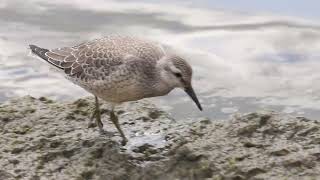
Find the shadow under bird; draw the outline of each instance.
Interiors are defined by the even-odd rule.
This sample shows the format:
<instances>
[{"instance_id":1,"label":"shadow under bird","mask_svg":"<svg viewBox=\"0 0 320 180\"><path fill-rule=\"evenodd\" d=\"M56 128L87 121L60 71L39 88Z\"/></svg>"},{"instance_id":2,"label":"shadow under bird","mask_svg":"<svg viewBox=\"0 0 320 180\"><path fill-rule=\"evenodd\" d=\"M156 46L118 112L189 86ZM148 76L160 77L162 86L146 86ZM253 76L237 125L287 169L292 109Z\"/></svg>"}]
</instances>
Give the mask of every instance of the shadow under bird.
<instances>
[{"instance_id":1,"label":"shadow under bird","mask_svg":"<svg viewBox=\"0 0 320 180\"><path fill-rule=\"evenodd\" d=\"M191 81L192 79L192 68L185 60L177 55L170 49L158 43L127 36L108 36L103 38L90 41L71 47L66 47L49 50L33 45L29 45L32 53L38 56L61 71L67 79L80 86L95 96L95 109L92 115L90 123L94 119L101 133L104 133L101 117L98 98L106 101L111 104L110 119L116 127L122 138L122 144L125 145L128 140L125 136L119 124L118 119L114 112L115 105L124 102L137 100L150 97L161 96L168 94L173 88L182 88L191 98L196 104L199 109L203 110L192 87Z\"/></svg>"}]
</instances>

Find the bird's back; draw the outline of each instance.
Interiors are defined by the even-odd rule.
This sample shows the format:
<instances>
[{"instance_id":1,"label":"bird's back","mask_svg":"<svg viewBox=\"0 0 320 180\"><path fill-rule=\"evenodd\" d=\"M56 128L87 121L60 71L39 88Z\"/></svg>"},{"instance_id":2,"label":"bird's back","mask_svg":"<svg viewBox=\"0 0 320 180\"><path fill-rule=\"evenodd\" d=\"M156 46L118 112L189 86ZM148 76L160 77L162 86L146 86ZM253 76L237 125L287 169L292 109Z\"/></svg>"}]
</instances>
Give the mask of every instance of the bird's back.
<instances>
[{"instance_id":1,"label":"bird's back","mask_svg":"<svg viewBox=\"0 0 320 180\"><path fill-rule=\"evenodd\" d=\"M107 53L111 56L117 57L121 59L124 55L129 55L136 56L142 59L142 60L155 61L160 59L164 54L164 50L162 49L162 45L158 44L154 42L143 40L137 38L133 38L128 36L107 36L107 37L89 42L93 47L93 49L97 48L101 48L102 51Z\"/></svg>"}]
</instances>

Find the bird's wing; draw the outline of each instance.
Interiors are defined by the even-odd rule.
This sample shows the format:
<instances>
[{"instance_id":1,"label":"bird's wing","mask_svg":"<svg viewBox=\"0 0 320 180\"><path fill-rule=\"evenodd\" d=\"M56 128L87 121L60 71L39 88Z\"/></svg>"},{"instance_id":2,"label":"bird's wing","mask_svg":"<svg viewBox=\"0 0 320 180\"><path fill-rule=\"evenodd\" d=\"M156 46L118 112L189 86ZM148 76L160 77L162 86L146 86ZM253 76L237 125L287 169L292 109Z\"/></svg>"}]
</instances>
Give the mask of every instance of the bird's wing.
<instances>
[{"instance_id":1,"label":"bird's wing","mask_svg":"<svg viewBox=\"0 0 320 180\"><path fill-rule=\"evenodd\" d=\"M81 78L85 80L98 80L109 75L113 71L117 68L114 68L124 63L122 58L119 55L111 54L95 43L90 42L88 43L84 43L77 46L71 47L67 47L54 49L49 51L45 53L46 58L47 56L47 61L59 68L64 70L65 74L71 77Z\"/></svg>"},{"instance_id":2,"label":"bird's wing","mask_svg":"<svg viewBox=\"0 0 320 180\"><path fill-rule=\"evenodd\" d=\"M140 65L142 67L154 64L165 54L164 49L155 43L150 42L128 37L120 37L117 36L113 37L108 37L91 41L89 41L73 47L67 47L50 50L45 49L32 45L30 45L32 52L53 65L63 70L67 76L89 80L99 80L110 75L113 72L119 70L118 66L126 66L124 67L132 66L133 69L139 69Z\"/></svg>"}]
</instances>

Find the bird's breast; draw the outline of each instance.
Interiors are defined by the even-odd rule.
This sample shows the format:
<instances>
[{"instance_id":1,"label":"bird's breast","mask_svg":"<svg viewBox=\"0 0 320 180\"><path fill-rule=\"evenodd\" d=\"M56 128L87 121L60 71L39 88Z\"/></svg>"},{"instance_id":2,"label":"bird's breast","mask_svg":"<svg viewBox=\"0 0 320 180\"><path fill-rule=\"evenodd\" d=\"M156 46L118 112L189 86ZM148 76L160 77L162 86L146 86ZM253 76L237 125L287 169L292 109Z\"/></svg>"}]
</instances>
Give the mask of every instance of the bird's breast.
<instances>
[{"instance_id":1,"label":"bird's breast","mask_svg":"<svg viewBox=\"0 0 320 180\"><path fill-rule=\"evenodd\" d=\"M120 103L121 102L132 101L142 99L146 97L149 97L152 92L150 88L149 88L137 78L133 76L130 77L126 76L121 76L117 77L113 76L109 81L107 80L96 85L92 93L105 100L108 101Z\"/></svg>"}]
</instances>

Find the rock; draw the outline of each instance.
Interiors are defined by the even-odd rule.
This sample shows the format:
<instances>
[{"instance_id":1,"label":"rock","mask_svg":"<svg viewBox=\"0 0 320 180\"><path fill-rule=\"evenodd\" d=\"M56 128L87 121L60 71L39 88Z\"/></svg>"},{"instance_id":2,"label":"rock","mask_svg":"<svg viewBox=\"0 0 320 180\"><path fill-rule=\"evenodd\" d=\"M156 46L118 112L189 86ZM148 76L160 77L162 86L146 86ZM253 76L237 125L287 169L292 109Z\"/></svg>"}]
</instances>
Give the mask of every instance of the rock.
<instances>
[{"instance_id":1,"label":"rock","mask_svg":"<svg viewBox=\"0 0 320 180\"><path fill-rule=\"evenodd\" d=\"M0 171L0 179L1 179L5 180L3 179L8 180L15 180L14 176L11 174L5 171L1 170Z\"/></svg>"},{"instance_id":2,"label":"rock","mask_svg":"<svg viewBox=\"0 0 320 180\"><path fill-rule=\"evenodd\" d=\"M296 118L273 112L260 112L241 115L228 120L218 121L207 119L199 119L198 121L176 122L164 112L156 108L146 101L126 103L116 108L117 113L122 127L129 140L126 146L119 145L121 139L114 126L108 119L109 105L102 103L101 105L104 128L108 131L108 135L100 135L97 128L88 128L88 122L91 115L94 103L94 98L87 98L79 99L73 102L56 102L44 97L37 99L28 96L20 98L13 99L0 105L0 145L0 179L95 179L104 180L113 179L117 180L127 179L131 180L146 179L164 180L171 179L188 179L192 180L217 179L320 179L320 122L301 117Z\"/></svg>"},{"instance_id":3,"label":"rock","mask_svg":"<svg viewBox=\"0 0 320 180\"><path fill-rule=\"evenodd\" d=\"M272 155L277 156L284 156L290 153L290 151L286 149L278 149L280 150L275 150L271 152Z\"/></svg>"}]
</instances>

